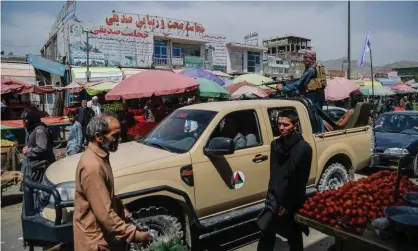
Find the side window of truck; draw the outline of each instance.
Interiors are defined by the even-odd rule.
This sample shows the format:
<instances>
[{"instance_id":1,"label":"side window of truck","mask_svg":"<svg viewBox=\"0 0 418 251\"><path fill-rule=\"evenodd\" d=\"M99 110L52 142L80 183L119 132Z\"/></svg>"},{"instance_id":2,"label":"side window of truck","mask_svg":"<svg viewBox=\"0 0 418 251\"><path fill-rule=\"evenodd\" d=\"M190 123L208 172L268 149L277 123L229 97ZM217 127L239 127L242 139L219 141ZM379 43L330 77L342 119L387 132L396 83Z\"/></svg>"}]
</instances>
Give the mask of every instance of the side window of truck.
<instances>
[{"instance_id":1,"label":"side window of truck","mask_svg":"<svg viewBox=\"0 0 418 251\"><path fill-rule=\"evenodd\" d=\"M269 119L273 135L273 137L278 137L280 136L280 132L279 130L277 121L281 112L285 110L291 110L297 114L298 114L295 108L293 107L281 107L279 108L268 108L267 112L268 112ZM298 122L298 127L297 129L299 133L302 133L301 127L299 121Z\"/></svg>"},{"instance_id":2,"label":"side window of truck","mask_svg":"<svg viewBox=\"0 0 418 251\"><path fill-rule=\"evenodd\" d=\"M246 110L242 111L238 111L230 113L223 118L217 126L212 134L210 138L211 139L215 137L225 137L230 138L234 140L236 150L259 146L263 144L259 123L256 111L254 110Z\"/></svg>"}]
</instances>

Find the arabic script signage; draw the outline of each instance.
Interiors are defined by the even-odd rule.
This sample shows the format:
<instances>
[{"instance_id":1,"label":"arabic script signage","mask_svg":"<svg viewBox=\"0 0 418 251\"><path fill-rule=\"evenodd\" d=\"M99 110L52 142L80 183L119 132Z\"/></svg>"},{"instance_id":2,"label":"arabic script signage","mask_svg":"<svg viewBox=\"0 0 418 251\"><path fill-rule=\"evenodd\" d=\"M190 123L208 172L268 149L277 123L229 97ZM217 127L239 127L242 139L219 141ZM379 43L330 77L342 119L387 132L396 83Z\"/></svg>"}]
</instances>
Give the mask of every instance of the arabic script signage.
<instances>
[{"instance_id":1,"label":"arabic script signage","mask_svg":"<svg viewBox=\"0 0 418 251\"><path fill-rule=\"evenodd\" d=\"M74 1L68 0L63 7L57 17L55 22L51 28L50 35L49 33L50 38L52 36L62 27L63 23L67 20L75 19L76 3L76 1Z\"/></svg>"},{"instance_id":2,"label":"arabic script signage","mask_svg":"<svg viewBox=\"0 0 418 251\"><path fill-rule=\"evenodd\" d=\"M151 67L153 51L153 34L136 29L129 29L125 28L97 26L95 25L71 21L68 25L70 55L71 65L84 66L87 64L87 45L89 48L89 60L90 66L110 66L133 67ZM90 32L88 45L86 34L84 31Z\"/></svg>"},{"instance_id":3,"label":"arabic script signage","mask_svg":"<svg viewBox=\"0 0 418 251\"><path fill-rule=\"evenodd\" d=\"M202 38L204 37L205 29L202 25L194 22L184 21L179 20L147 15L136 14L134 15L121 13L117 12L113 12L113 16L105 18L105 22L107 26L111 26L122 27L133 29L138 29L143 32L155 33L153 35L166 36L184 36Z\"/></svg>"}]
</instances>

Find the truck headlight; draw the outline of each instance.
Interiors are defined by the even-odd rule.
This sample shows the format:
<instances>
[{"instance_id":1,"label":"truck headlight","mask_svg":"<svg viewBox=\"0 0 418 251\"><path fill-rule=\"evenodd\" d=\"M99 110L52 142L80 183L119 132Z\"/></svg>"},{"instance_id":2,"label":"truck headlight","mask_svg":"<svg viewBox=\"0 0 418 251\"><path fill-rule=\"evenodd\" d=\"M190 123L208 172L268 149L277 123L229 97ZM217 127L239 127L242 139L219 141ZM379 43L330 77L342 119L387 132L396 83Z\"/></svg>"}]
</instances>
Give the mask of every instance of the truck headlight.
<instances>
[{"instance_id":1,"label":"truck headlight","mask_svg":"<svg viewBox=\"0 0 418 251\"><path fill-rule=\"evenodd\" d=\"M55 187L60 195L62 201L73 201L75 196L75 182L66 182L59 184ZM51 195L50 199L50 203L53 204L54 200L53 196Z\"/></svg>"},{"instance_id":2,"label":"truck headlight","mask_svg":"<svg viewBox=\"0 0 418 251\"><path fill-rule=\"evenodd\" d=\"M398 155L408 155L409 153L410 152L406 149L402 148L389 148L384 151L385 154Z\"/></svg>"}]
</instances>

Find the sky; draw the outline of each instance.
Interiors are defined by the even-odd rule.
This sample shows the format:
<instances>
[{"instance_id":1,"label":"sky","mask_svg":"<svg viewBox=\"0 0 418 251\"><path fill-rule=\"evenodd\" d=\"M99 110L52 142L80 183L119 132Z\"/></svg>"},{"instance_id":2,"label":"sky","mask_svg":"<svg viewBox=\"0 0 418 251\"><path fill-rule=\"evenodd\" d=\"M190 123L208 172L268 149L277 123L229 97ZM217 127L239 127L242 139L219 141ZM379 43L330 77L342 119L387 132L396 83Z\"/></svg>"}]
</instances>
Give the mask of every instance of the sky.
<instances>
[{"instance_id":1,"label":"sky","mask_svg":"<svg viewBox=\"0 0 418 251\"><path fill-rule=\"evenodd\" d=\"M207 1L203 2L152 2L124 1L117 2L107 1L77 1L76 14L80 21L97 24L105 24L105 18L111 16L113 10L124 12L153 15L197 22L203 25L208 33L226 36L228 42L243 42L244 36L251 32L258 32L261 39L265 38L289 35L293 35L311 38L313 46L319 60L336 59L347 56L347 19L348 5L346 1L328 2L264 2L260 1L244 2ZM371 44L374 65L383 65L401 60L418 61L418 1L402 2L398 1L390 2L361 2L353 1L351 5L351 60L359 60L367 32L371 31ZM1 1L1 49L7 54L12 51L16 55L23 55L29 53L39 54L40 49L46 42L52 25L65 2L61 1Z\"/></svg>"}]
</instances>

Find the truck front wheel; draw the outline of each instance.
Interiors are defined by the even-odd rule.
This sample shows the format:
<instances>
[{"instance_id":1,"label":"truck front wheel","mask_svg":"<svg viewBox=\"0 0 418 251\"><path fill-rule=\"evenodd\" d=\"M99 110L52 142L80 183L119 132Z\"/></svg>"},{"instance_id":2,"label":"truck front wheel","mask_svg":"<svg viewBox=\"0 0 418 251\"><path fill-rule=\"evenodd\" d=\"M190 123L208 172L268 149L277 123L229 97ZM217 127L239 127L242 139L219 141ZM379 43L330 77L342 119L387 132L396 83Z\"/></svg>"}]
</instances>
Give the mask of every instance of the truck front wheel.
<instances>
[{"instance_id":1,"label":"truck front wheel","mask_svg":"<svg viewBox=\"0 0 418 251\"><path fill-rule=\"evenodd\" d=\"M148 208L143 208L137 211L132 213L131 219L140 230L148 230L153 237L153 241L158 241L165 237L174 238L184 239L184 233L182 225L179 219L168 212L168 210L162 207L152 206ZM146 250L146 248L139 244L134 243L130 243L128 251Z\"/></svg>"},{"instance_id":2,"label":"truck front wheel","mask_svg":"<svg viewBox=\"0 0 418 251\"><path fill-rule=\"evenodd\" d=\"M330 189L336 189L342 186L347 183L349 179L347 170L343 164L336 162L330 165L324 170L318 183L317 187L320 192Z\"/></svg>"}]
</instances>

